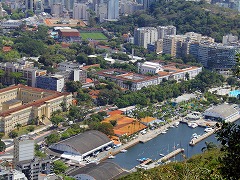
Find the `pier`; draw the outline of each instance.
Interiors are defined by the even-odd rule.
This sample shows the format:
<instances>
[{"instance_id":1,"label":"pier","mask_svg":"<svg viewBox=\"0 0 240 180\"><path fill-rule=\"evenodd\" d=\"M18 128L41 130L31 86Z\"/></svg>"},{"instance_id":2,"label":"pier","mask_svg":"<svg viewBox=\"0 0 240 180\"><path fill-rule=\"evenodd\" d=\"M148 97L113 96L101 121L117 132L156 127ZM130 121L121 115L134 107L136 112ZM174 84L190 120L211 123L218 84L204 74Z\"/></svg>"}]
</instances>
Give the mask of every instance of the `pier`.
<instances>
[{"instance_id":1,"label":"pier","mask_svg":"<svg viewBox=\"0 0 240 180\"><path fill-rule=\"evenodd\" d=\"M183 148L179 148L175 150L163 157L158 160L157 162L164 162L170 159L180 153L184 152L184 149Z\"/></svg>"},{"instance_id":2,"label":"pier","mask_svg":"<svg viewBox=\"0 0 240 180\"><path fill-rule=\"evenodd\" d=\"M194 146L201 141L205 139L213 134L220 129L218 128L217 128L213 129L213 130L202 135L196 139L192 139L189 144L189 145Z\"/></svg>"}]
</instances>

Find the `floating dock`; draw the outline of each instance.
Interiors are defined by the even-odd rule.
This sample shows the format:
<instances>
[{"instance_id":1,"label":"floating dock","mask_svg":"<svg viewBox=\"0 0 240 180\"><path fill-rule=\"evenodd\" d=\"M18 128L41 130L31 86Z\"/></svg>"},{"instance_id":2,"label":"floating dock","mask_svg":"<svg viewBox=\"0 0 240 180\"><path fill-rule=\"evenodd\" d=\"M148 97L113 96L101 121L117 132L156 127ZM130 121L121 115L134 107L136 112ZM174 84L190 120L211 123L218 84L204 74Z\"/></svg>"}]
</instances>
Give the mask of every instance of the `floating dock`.
<instances>
[{"instance_id":1,"label":"floating dock","mask_svg":"<svg viewBox=\"0 0 240 180\"><path fill-rule=\"evenodd\" d=\"M204 139L205 139L213 134L220 129L218 128L217 128L213 129L213 130L202 135L196 139L192 139L189 144L189 145L194 146L198 143Z\"/></svg>"},{"instance_id":2,"label":"floating dock","mask_svg":"<svg viewBox=\"0 0 240 180\"><path fill-rule=\"evenodd\" d=\"M183 148L179 148L175 150L163 157L158 160L157 162L163 162L168 160L180 153L184 152L184 149Z\"/></svg>"}]
</instances>

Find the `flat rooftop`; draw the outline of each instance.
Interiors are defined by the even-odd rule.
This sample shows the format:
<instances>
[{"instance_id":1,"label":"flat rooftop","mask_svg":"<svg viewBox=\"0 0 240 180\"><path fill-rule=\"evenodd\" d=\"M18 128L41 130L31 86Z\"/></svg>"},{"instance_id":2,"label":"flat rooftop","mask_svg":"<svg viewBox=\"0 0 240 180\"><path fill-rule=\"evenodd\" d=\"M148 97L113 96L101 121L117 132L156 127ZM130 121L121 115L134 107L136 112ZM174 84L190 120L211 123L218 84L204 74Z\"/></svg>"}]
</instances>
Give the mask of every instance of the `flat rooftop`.
<instances>
[{"instance_id":1,"label":"flat rooftop","mask_svg":"<svg viewBox=\"0 0 240 180\"><path fill-rule=\"evenodd\" d=\"M117 69L110 69L106 70L103 70L96 73L99 75L101 75L105 77L109 77L122 80L135 82L139 82L153 79L157 78L157 76L147 76L126 71Z\"/></svg>"}]
</instances>

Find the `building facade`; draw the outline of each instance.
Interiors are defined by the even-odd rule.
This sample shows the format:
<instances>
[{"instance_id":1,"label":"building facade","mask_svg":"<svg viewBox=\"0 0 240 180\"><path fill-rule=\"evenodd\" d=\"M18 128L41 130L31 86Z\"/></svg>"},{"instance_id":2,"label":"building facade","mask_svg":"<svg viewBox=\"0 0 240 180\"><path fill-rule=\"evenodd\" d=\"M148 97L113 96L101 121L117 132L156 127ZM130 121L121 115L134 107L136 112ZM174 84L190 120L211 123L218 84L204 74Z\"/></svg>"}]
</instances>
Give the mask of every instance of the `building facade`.
<instances>
[{"instance_id":1,"label":"building facade","mask_svg":"<svg viewBox=\"0 0 240 180\"><path fill-rule=\"evenodd\" d=\"M159 26L157 27L158 35L158 39L162 39L167 35L176 35L176 27L174 26Z\"/></svg>"},{"instance_id":2,"label":"building facade","mask_svg":"<svg viewBox=\"0 0 240 180\"><path fill-rule=\"evenodd\" d=\"M115 19L119 19L119 1L117 0L108 0L107 9L108 14L107 12L107 18L110 20Z\"/></svg>"},{"instance_id":3,"label":"building facade","mask_svg":"<svg viewBox=\"0 0 240 180\"><path fill-rule=\"evenodd\" d=\"M89 18L89 12L87 10L89 9L87 4L83 3L76 3L74 4L73 13L73 18L75 19L88 20Z\"/></svg>"},{"instance_id":4,"label":"building facade","mask_svg":"<svg viewBox=\"0 0 240 180\"><path fill-rule=\"evenodd\" d=\"M35 144L33 139L25 135L26 136L22 136L18 138L15 138L14 141L14 159L13 157L14 165L22 161L31 160L34 158L34 144Z\"/></svg>"},{"instance_id":5,"label":"building facade","mask_svg":"<svg viewBox=\"0 0 240 180\"><path fill-rule=\"evenodd\" d=\"M44 117L43 122L44 124L44 119L49 118L53 112L61 108L61 104L64 103L68 108L72 103L72 94L67 92L62 93L55 91L48 90L37 88L30 87L22 85L16 85L18 86L13 86L6 88L0 90L0 132L8 133L14 129L15 129L17 123L18 124L25 125L31 122L31 119ZM3 111L3 104L14 99L21 100L22 104L16 107L15 106Z\"/></svg>"},{"instance_id":6,"label":"building facade","mask_svg":"<svg viewBox=\"0 0 240 180\"><path fill-rule=\"evenodd\" d=\"M36 79L36 87L39 88L52 90L60 92L63 92L64 90L64 77L61 75L52 75L50 76L38 76Z\"/></svg>"},{"instance_id":7,"label":"building facade","mask_svg":"<svg viewBox=\"0 0 240 180\"><path fill-rule=\"evenodd\" d=\"M153 44L158 40L158 36L157 29L153 27L143 27L139 28L136 28L134 32L134 44L140 46L145 47L143 48L147 48L147 44Z\"/></svg>"},{"instance_id":8,"label":"building facade","mask_svg":"<svg viewBox=\"0 0 240 180\"><path fill-rule=\"evenodd\" d=\"M47 71L46 70L42 70L35 68L34 67L34 63L32 62L27 61L23 60L16 63L12 63L8 62L4 63L0 63L0 70L1 68L4 72L4 76L0 78L1 83L9 85L15 84L16 83L15 79L10 75L13 73L18 72L22 74L21 79L26 81L26 85L30 86L35 87L36 81L36 77L38 76L45 75Z\"/></svg>"}]
</instances>

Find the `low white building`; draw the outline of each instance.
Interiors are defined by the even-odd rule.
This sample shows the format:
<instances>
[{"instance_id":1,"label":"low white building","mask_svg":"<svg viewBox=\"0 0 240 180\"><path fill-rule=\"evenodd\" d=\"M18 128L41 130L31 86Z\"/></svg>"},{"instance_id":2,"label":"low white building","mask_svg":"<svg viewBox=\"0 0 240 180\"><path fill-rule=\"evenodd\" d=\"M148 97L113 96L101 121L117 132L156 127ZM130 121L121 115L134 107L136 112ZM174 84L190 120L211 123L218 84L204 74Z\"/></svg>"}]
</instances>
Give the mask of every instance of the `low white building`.
<instances>
[{"instance_id":1,"label":"low white building","mask_svg":"<svg viewBox=\"0 0 240 180\"><path fill-rule=\"evenodd\" d=\"M142 63L138 63L138 72L142 74L148 74L146 73L155 74L159 72L159 71L163 71L162 65L158 63L152 62L147 62L149 61Z\"/></svg>"}]
</instances>

